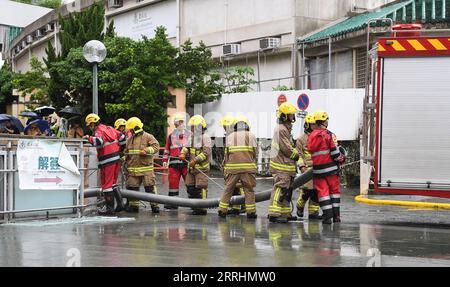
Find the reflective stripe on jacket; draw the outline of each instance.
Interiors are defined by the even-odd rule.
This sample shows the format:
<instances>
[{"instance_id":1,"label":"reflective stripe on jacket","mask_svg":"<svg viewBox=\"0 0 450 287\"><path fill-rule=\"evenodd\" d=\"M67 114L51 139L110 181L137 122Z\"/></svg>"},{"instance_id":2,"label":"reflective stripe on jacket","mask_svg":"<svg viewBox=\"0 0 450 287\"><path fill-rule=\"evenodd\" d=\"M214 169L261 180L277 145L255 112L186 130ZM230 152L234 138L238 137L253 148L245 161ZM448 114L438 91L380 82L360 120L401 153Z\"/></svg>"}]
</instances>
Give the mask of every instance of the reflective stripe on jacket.
<instances>
[{"instance_id":1,"label":"reflective stripe on jacket","mask_svg":"<svg viewBox=\"0 0 450 287\"><path fill-rule=\"evenodd\" d=\"M122 134L113 128L114 127L107 126L103 124L99 124L95 129L94 136L89 136L88 140L91 144L97 148L98 167L100 168L107 165L112 164L120 160L120 152L119 140Z\"/></svg>"},{"instance_id":2,"label":"reflective stripe on jacket","mask_svg":"<svg viewBox=\"0 0 450 287\"><path fill-rule=\"evenodd\" d=\"M280 123L275 129L271 147L270 166L270 173L287 173L292 176L296 174L296 161L299 154L298 150L295 147L291 134L292 127L292 123Z\"/></svg>"},{"instance_id":3,"label":"reflective stripe on jacket","mask_svg":"<svg viewBox=\"0 0 450 287\"><path fill-rule=\"evenodd\" d=\"M210 170L211 152L211 139L207 134L200 135L191 135L186 146L182 149L180 154L186 155L186 160L190 161L195 160L197 164L194 169L189 168L189 172L193 174L200 172L195 169L200 169L202 172L206 172Z\"/></svg>"},{"instance_id":4,"label":"reflective stripe on jacket","mask_svg":"<svg viewBox=\"0 0 450 287\"><path fill-rule=\"evenodd\" d=\"M226 137L226 143L224 155L224 169L227 174L252 173L256 173L256 138L251 132L243 130L239 130L241 131L236 131L230 134Z\"/></svg>"},{"instance_id":5,"label":"reflective stripe on jacket","mask_svg":"<svg viewBox=\"0 0 450 287\"><path fill-rule=\"evenodd\" d=\"M158 153L160 147L159 143L154 136L150 134L145 132L141 132L132 136L132 137L128 139L124 152L126 156L127 165L127 169L130 176L143 176L153 172L153 156ZM146 151L146 155L141 155L141 151Z\"/></svg>"},{"instance_id":6,"label":"reflective stripe on jacket","mask_svg":"<svg viewBox=\"0 0 450 287\"><path fill-rule=\"evenodd\" d=\"M316 129L309 135L308 140L308 149L311 154L313 165L313 177L324 177L335 174L339 173L339 168L336 160L339 158L340 154L339 150L337 148L337 143L336 136L331 132L326 129Z\"/></svg>"}]
</instances>

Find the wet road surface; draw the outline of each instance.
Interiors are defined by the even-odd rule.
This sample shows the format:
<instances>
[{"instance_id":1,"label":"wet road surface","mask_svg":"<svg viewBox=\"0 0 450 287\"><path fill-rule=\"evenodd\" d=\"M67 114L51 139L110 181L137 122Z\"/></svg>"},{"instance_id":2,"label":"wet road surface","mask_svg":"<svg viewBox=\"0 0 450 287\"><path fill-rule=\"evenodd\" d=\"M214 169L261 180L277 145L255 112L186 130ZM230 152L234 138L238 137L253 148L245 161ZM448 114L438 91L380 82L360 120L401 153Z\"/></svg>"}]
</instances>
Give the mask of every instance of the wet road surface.
<instances>
[{"instance_id":1,"label":"wet road surface","mask_svg":"<svg viewBox=\"0 0 450 287\"><path fill-rule=\"evenodd\" d=\"M77 256L81 266L266 266L450 266L450 211L411 209L392 206L379 206L359 204L352 199L359 191L342 189L342 223L330 226L324 225L319 221L305 220L283 224L268 223L267 217L268 201L257 204L258 220L248 220L244 215L219 219L215 209L210 209L207 216L192 216L188 207L177 210L163 210L159 215L152 215L147 202L138 215L121 212L119 216L123 218L136 217L130 221L102 223L64 224L41 226L0 225L0 266L65 266ZM271 187L271 180L259 180L257 190L265 190ZM209 197L219 197L219 190L211 184ZM160 193L166 194L165 187L159 187ZM186 197L183 188L180 192Z\"/></svg>"}]
</instances>

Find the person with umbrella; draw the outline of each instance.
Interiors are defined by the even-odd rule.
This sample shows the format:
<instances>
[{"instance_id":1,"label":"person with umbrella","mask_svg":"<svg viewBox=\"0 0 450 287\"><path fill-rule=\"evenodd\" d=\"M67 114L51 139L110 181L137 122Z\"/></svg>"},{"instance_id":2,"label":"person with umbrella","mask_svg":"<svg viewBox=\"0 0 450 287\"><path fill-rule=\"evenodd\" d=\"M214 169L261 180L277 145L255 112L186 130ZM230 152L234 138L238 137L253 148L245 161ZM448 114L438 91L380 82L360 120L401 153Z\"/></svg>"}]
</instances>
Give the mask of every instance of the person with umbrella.
<instances>
[{"instance_id":1,"label":"person with umbrella","mask_svg":"<svg viewBox=\"0 0 450 287\"><path fill-rule=\"evenodd\" d=\"M51 133L50 128L50 127L47 121L40 119L31 122L25 127L24 132L26 135L35 136L47 136Z\"/></svg>"},{"instance_id":2,"label":"person with umbrella","mask_svg":"<svg viewBox=\"0 0 450 287\"><path fill-rule=\"evenodd\" d=\"M6 114L0 114L0 133L13 134L20 134L24 129L22 124L19 119L13 116Z\"/></svg>"}]
</instances>

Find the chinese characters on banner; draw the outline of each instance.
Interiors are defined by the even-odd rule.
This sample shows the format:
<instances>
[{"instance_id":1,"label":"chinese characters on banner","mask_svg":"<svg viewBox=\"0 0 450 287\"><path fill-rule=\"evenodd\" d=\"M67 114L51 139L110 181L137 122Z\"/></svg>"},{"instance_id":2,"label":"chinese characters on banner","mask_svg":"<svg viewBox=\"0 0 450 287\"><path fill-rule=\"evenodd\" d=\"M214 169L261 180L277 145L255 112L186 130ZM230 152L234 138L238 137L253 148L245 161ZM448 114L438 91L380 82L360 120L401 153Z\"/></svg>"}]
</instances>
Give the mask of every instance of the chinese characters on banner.
<instances>
[{"instance_id":1,"label":"chinese characters on banner","mask_svg":"<svg viewBox=\"0 0 450 287\"><path fill-rule=\"evenodd\" d=\"M49 190L76 189L79 187L81 178L77 167L65 145L61 142L35 139L23 139L18 141L17 154L17 159L19 175L19 183L20 189Z\"/></svg>"}]
</instances>

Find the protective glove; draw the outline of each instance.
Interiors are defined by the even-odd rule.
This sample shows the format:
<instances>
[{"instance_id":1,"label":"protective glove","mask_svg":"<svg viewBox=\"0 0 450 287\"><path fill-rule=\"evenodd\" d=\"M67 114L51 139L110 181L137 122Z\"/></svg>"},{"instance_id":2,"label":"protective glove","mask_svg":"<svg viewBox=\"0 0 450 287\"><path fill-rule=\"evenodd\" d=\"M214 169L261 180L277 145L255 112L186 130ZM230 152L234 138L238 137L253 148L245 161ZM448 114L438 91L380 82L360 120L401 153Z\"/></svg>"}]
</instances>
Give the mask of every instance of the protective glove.
<instances>
[{"instance_id":1,"label":"protective glove","mask_svg":"<svg viewBox=\"0 0 450 287\"><path fill-rule=\"evenodd\" d=\"M179 157L180 160L185 161L186 159L186 155L184 154L180 154Z\"/></svg>"},{"instance_id":2,"label":"protective glove","mask_svg":"<svg viewBox=\"0 0 450 287\"><path fill-rule=\"evenodd\" d=\"M143 156L147 155L147 152L145 150L141 150L140 153L141 156Z\"/></svg>"},{"instance_id":3,"label":"protective glove","mask_svg":"<svg viewBox=\"0 0 450 287\"><path fill-rule=\"evenodd\" d=\"M195 168L196 164L197 164L195 160L191 160L189 164L190 169L191 168Z\"/></svg>"}]
</instances>

